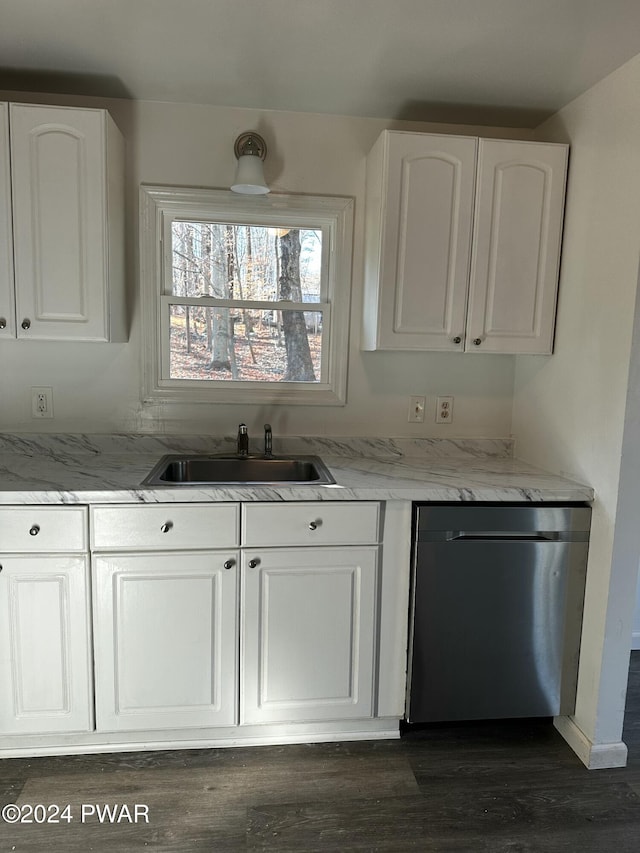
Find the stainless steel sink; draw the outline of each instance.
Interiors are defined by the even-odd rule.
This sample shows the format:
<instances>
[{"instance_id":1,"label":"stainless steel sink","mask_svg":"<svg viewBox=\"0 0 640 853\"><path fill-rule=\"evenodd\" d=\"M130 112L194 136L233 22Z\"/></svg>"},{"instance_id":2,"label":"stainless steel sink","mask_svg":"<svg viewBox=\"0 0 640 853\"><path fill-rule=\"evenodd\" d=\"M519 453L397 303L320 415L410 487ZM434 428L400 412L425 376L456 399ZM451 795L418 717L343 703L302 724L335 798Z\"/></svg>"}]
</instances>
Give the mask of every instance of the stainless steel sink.
<instances>
[{"instance_id":1,"label":"stainless steel sink","mask_svg":"<svg viewBox=\"0 0 640 853\"><path fill-rule=\"evenodd\" d=\"M238 486L277 483L324 485L334 484L335 481L320 458L315 456L282 456L270 458L254 457L241 458L233 455L221 456L201 456L167 455L162 458L141 484L153 486L234 485Z\"/></svg>"}]
</instances>

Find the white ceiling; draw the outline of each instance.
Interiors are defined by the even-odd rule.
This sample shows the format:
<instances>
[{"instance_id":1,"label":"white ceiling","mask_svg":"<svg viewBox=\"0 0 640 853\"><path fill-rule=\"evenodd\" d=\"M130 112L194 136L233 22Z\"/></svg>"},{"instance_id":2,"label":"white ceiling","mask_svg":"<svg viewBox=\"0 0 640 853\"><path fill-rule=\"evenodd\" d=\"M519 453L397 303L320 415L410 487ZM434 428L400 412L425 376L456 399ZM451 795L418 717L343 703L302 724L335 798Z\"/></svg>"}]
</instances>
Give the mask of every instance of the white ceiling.
<instances>
[{"instance_id":1,"label":"white ceiling","mask_svg":"<svg viewBox=\"0 0 640 853\"><path fill-rule=\"evenodd\" d=\"M0 89L123 97L418 120L533 126L640 51L640 0L0 0Z\"/></svg>"}]
</instances>

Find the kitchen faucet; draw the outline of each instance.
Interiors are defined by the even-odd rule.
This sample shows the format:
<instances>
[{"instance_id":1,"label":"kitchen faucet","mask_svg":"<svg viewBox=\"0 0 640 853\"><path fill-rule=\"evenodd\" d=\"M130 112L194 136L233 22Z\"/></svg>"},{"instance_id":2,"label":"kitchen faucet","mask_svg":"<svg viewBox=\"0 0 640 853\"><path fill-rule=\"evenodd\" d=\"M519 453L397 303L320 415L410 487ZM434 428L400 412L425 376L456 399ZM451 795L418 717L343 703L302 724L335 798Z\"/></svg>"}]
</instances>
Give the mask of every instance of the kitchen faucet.
<instances>
[{"instance_id":1,"label":"kitchen faucet","mask_svg":"<svg viewBox=\"0 0 640 853\"><path fill-rule=\"evenodd\" d=\"M246 424L242 423L238 426L237 443L237 456L240 458L247 458L249 454L249 443L248 430Z\"/></svg>"}]
</instances>

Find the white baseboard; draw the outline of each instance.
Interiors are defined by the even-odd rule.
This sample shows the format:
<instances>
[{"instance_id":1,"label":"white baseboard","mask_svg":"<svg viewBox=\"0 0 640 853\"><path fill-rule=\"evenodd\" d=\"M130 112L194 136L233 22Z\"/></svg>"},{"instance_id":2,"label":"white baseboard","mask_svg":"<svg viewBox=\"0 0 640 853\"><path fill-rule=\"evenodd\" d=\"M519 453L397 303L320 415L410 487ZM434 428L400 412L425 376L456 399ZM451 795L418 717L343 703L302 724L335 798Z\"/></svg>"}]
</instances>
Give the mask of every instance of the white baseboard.
<instances>
[{"instance_id":1,"label":"white baseboard","mask_svg":"<svg viewBox=\"0 0 640 853\"><path fill-rule=\"evenodd\" d=\"M634 630L632 634L631 650L640 650L640 630L636 631Z\"/></svg>"},{"instance_id":2,"label":"white baseboard","mask_svg":"<svg viewBox=\"0 0 640 853\"><path fill-rule=\"evenodd\" d=\"M565 716L554 717L554 726L588 769L604 769L622 767L626 766L627 760L627 747L622 741L602 744L594 744L577 725L572 717Z\"/></svg>"},{"instance_id":3,"label":"white baseboard","mask_svg":"<svg viewBox=\"0 0 640 853\"><path fill-rule=\"evenodd\" d=\"M400 737L398 718L370 718L365 720L324 721L320 722L237 726L196 730L192 729L125 732L91 732L85 733L0 737L0 761L5 758L82 754L179 749L194 749L367 740L396 739Z\"/></svg>"}]
</instances>

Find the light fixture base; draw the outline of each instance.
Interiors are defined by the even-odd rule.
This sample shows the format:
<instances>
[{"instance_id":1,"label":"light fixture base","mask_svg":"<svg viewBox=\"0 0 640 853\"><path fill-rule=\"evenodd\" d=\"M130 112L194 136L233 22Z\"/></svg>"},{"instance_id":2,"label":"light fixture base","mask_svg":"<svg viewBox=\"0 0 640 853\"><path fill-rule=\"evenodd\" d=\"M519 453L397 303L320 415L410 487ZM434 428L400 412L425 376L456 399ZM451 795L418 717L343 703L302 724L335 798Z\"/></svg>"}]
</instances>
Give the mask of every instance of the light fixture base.
<instances>
[{"instance_id":1,"label":"light fixture base","mask_svg":"<svg viewBox=\"0 0 640 853\"><path fill-rule=\"evenodd\" d=\"M251 131L240 134L237 138L234 145L234 152L237 159L245 155L257 156L264 161L267 153L267 148L265 140L258 134Z\"/></svg>"}]
</instances>

